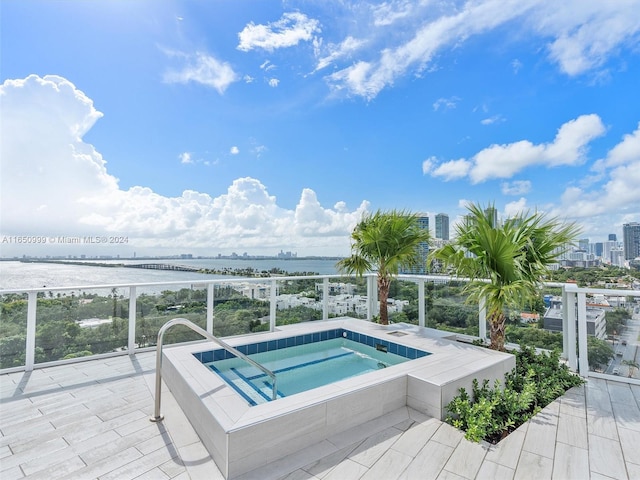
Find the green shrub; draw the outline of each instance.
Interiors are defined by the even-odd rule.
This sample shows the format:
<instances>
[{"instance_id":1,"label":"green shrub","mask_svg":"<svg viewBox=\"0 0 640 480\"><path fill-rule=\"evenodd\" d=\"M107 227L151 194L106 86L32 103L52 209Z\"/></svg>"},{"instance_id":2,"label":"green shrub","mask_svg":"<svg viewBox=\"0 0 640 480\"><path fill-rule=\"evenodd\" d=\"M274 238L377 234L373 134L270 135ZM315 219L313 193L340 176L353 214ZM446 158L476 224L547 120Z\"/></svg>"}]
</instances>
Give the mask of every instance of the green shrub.
<instances>
[{"instance_id":1,"label":"green shrub","mask_svg":"<svg viewBox=\"0 0 640 480\"><path fill-rule=\"evenodd\" d=\"M544 407L560 396L571 387L581 385L584 381L568 369L566 365L560 363L559 352L537 353L530 347L522 346L516 353L516 368L505 375L505 383L503 389L497 379L493 387L489 387L489 381L485 379L480 387L478 380L474 378L471 397L463 387L447 406L448 414L445 421L465 432L465 438L477 442L484 440L492 443L496 443L535 415Z\"/></svg>"}]
</instances>

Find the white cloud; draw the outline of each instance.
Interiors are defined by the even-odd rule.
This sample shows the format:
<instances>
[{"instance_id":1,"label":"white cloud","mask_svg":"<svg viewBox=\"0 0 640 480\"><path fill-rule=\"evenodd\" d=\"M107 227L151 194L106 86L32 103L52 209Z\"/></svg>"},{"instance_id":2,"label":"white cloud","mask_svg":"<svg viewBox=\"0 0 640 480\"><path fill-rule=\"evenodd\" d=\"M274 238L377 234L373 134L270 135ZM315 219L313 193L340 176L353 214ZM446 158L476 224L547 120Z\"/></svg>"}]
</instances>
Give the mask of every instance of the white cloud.
<instances>
[{"instance_id":1,"label":"white cloud","mask_svg":"<svg viewBox=\"0 0 640 480\"><path fill-rule=\"evenodd\" d=\"M239 154L239 148L236 146L232 146L230 149L230 154L235 155Z\"/></svg>"},{"instance_id":2,"label":"white cloud","mask_svg":"<svg viewBox=\"0 0 640 480\"><path fill-rule=\"evenodd\" d=\"M320 57L317 64L315 71L320 70L330 65L336 61L345 58L349 58L366 44L367 42L363 40L355 38L351 36L347 36L343 41L338 44L329 43L325 49L324 56L320 56L321 45L317 42L316 47L316 56Z\"/></svg>"},{"instance_id":3,"label":"white cloud","mask_svg":"<svg viewBox=\"0 0 640 480\"><path fill-rule=\"evenodd\" d=\"M289 47L297 45L300 41L307 41L311 40L314 34L320 32L319 22L317 20L308 18L305 14L297 12L284 13L280 20L264 25L257 25L251 22L238 34L239 40L238 49L245 52L255 49L263 49L271 52L276 49Z\"/></svg>"},{"instance_id":4,"label":"white cloud","mask_svg":"<svg viewBox=\"0 0 640 480\"><path fill-rule=\"evenodd\" d=\"M418 75L435 67L435 60L441 52L460 47L468 38L501 29L518 29L514 38L524 35L534 35L533 41L545 46L549 61L556 63L562 72L571 76L592 72L596 78L606 74L599 70L622 48L635 48L640 30L636 12L640 10L640 0L631 0L616 2L585 2L581 0L568 0L564 2L549 0L487 0L479 2L440 4L435 9L433 2L412 2L397 0L383 3L374 7L367 28L362 28L362 11L355 8L359 19L347 31L345 37L355 36L372 48L360 51L361 56L350 61L325 78L334 92L361 96L371 101L382 89L393 85L399 78ZM511 64L516 75L522 67L522 62L516 58ZM317 69L330 63L324 61ZM389 30L394 23L395 30Z\"/></svg>"},{"instance_id":5,"label":"white cloud","mask_svg":"<svg viewBox=\"0 0 640 480\"><path fill-rule=\"evenodd\" d=\"M594 114L581 116L562 125L559 129L554 141L550 143L535 145L526 140L502 145L492 145L482 150L468 160L464 159L452 160L442 163L431 170L431 175L443 177L448 180L464 177L468 175L472 183L480 183L493 178L509 178L526 168L538 165L548 167L564 165L578 165L584 162L587 149L590 142L605 133L605 128L600 118Z\"/></svg>"},{"instance_id":6,"label":"white cloud","mask_svg":"<svg viewBox=\"0 0 640 480\"><path fill-rule=\"evenodd\" d=\"M180 163L185 164L189 164L193 163L193 161L191 157L191 153L189 152L183 152L177 157L180 159Z\"/></svg>"},{"instance_id":7,"label":"white cloud","mask_svg":"<svg viewBox=\"0 0 640 480\"><path fill-rule=\"evenodd\" d=\"M490 125L496 123L503 122L504 118L500 115L494 115L494 116L487 118L483 119L480 123L483 125Z\"/></svg>"},{"instance_id":8,"label":"white cloud","mask_svg":"<svg viewBox=\"0 0 640 480\"><path fill-rule=\"evenodd\" d=\"M640 123L633 133L624 135L621 141L609 151L606 157L598 162L597 166L604 180L601 184L594 184L591 189L576 187L570 187L565 190L562 196L560 205L553 210L555 215L566 215L584 220L594 225L611 225L611 212L616 212L617 218L625 218L629 221L636 221L640 216L640 163Z\"/></svg>"},{"instance_id":9,"label":"white cloud","mask_svg":"<svg viewBox=\"0 0 640 480\"><path fill-rule=\"evenodd\" d=\"M523 181L505 182L501 184L501 190L503 194L508 195L520 195L528 193L531 189L531 182L527 180Z\"/></svg>"},{"instance_id":10,"label":"white cloud","mask_svg":"<svg viewBox=\"0 0 640 480\"><path fill-rule=\"evenodd\" d=\"M242 249L266 251L286 245L314 254L348 254L350 231L370 205L365 200L354 210L348 210L343 202L337 202L334 208L323 207L312 190L303 188L298 205L293 209L282 208L259 180L248 177L235 179L225 193L216 197L189 189L175 197L162 196L144 185L122 190L116 178L108 173L104 159L91 145L84 142L82 137L102 115L85 94L63 78L55 76L40 77L33 75L23 80L7 80L0 87L3 104L0 114L2 163L0 211L2 235L87 235L116 234L129 236L129 245L139 251L159 252L201 249L206 252ZM11 252L2 246L5 255L24 253ZM52 253L29 250L34 255ZM263 151L265 146L255 146L254 151Z\"/></svg>"},{"instance_id":11,"label":"white cloud","mask_svg":"<svg viewBox=\"0 0 640 480\"><path fill-rule=\"evenodd\" d=\"M529 208L527 204L527 200L524 198L520 198L518 201L512 202L506 204L504 209L503 216L505 218L512 218L517 216L528 212Z\"/></svg>"},{"instance_id":12,"label":"white cloud","mask_svg":"<svg viewBox=\"0 0 640 480\"><path fill-rule=\"evenodd\" d=\"M433 111L437 111L441 108L448 110L448 109L452 109L456 108L457 104L460 100L460 98L455 96L448 98L440 98L434 102L433 107Z\"/></svg>"},{"instance_id":13,"label":"white cloud","mask_svg":"<svg viewBox=\"0 0 640 480\"><path fill-rule=\"evenodd\" d=\"M172 51L166 51L168 55L182 59L185 64L180 69L167 71L164 75L164 81L168 83L184 83L195 82L215 89L222 95L228 86L239 79L238 75L234 72L231 66L226 62L222 62L211 56L203 53L188 54Z\"/></svg>"},{"instance_id":14,"label":"white cloud","mask_svg":"<svg viewBox=\"0 0 640 480\"><path fill-rule=\"evenodd\" d=\"M279 84L279 79L275 78L270 78L268 81L269 86L273 88L277 87Z\"/></svg>"}]
</instances>

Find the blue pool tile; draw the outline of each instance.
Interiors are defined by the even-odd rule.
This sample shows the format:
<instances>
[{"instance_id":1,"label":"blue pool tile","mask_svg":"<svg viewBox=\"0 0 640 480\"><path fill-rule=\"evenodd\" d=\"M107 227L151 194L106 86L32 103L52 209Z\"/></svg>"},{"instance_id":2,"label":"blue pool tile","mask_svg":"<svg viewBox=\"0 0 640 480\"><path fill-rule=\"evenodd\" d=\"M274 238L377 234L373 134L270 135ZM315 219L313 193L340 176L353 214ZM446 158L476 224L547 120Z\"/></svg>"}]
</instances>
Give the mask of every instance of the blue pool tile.
<instances>
[{"instance_id":1,"label":"blue pool tile","mask_svg":"<svg viewBox=\"0 0 640 480\"><path fill-rule=\"evenodd\" d=\"M249 344L248 347L248 353L249 355L257 353L258 349L257 348L257 344L253 343L255 344Z\"/></svg>"},{"instance_id":2,"label":"blue pool tile","mask_svg":"<svg viewBox=\"0 0 640 480\"><path fill-rule=\"evenodd\" d=\"M407 357L407 347L403 345L399 345L398 352L398 354L402 356Z\"/></svg>"},{"instance_id":3,"label":"blue pool tile","mask_svg":"<svg viewBox=\"0 0 640 480\"><path fill-rule=\"evenodd\" d=\"M225 358L224 353L225 351L220 349L218 350L213 351L213 361L223 360Z\"/></svg>"},{"instance_id":4,"label":"blue pool tile","mask_svg":"<svg viewBox=\"0 0 640 480\"><path fill-rule=\"evenodd\" d=\"M321 333L317 332L313 334L312 337L314 343L320 341L320 334Z\"/></svg>"},{"instance_id":5,"label":"blue pool tile","mask_svg":"<svg viewBox=\"0 0 640 480\"><path fill-rule=\"evenodd\" d=\"M281 349L286 348L286 339L281 339L277 340L277 349Z\"/></svg>"},{"instance_id":6,"label":"blue pool tile","mask_svg":"<svg viewBox=\"0 0 640 480\"><path fill-rule=\"evenodd\" d=\"M291 347L296 345L296 337L290 337L285 339L286 341L286 347Z\"/></svg>"},{"instance_id":7,"label":"blue pool tile","mask_svg":"<svg viewBox=\"0 0 640 480\"><path fill-rule=\"evenodd\" d=\"M257 353L259 353L266 352L267 350L268 345L267 342L261 342L257 344Z\"/></svg>"},{"instance_id":8,"label":"blue pool tile","mask_svg":"<svg viewBox=\"0 0 640 480\"><path fill-rule=\"evenodd\" d=\"M398 345L394 343L391 343L388 351L393 354L398 354Z\"/></svg>"},{"instance_id":9,"label":"blue pool tile","mask_svg":"<svg viewBox=\"0 0 640 480\"><path fill-rule=\"evenodd\" d=\"M416 359L417 358L417 354L415 349L409 347L407 350L407 354L408 358L412 359Z\"/></svg>"},{"instance_id":10,"label":"blue pool tile","mask_svg":"<svg viewBox=\"0 0 640 480\"><path fill-rule=\"evenodd\" d=\"M267 351L272 351L277 349L278 348L277 343L277 341L273 340L269 341L264 343L267 343Z\"/></svg>"},{"instance_id":11,"label":"blue pool tile","mask_svg":"<svg viewBox=\"0 0 640 480\"><path fill-rule=\"evenodd\" d=\"M205 351L207 352L202 352L201 361L204 363L209 363L213 361L213 357L214 357L213 353L215 352L211 351Z\"/></svg>"},{"instance_id":12,"label":"blue pool tile","mask_svg":"<svg viewBox=\"0 0 640 480\"><path fill-rule=\"evenodd\" d=\"M303 336L303 344L313 343L312 342L312 335L310 334L306 334L304 335Z\"/></svg>"},{"instance_id":13,"label":"blue pool tile","mask_svg":"<svg viewBox=\"0 0 640 480\"><path fill-rule=\"evenodd\" d=\"M197 352L192 354L200 361L201 363L202 361L202 354L201 352Z\"/></svg>"},{"instance_id":14,"label":"blue pool tile","mask_svg":"<svg viewBox=\"0 0 640 480\"><path fill-rule=\"evenodd\" d=\"M246 355L247 355L248 350L248 346L247 345L244 345L236 347L237 350Z\"/></svg>"},{"instance_id":15,"label":"blue pool tile","mask_svg":"<svg viewBox=\"0 0 640 480\"><path fill-rule=\"evenodd\" d=\"M320 337L321 341L323 341L328 340L329 336L329 332L325 331L321 332L320 333Z\"/></svg>"}]
</instances>

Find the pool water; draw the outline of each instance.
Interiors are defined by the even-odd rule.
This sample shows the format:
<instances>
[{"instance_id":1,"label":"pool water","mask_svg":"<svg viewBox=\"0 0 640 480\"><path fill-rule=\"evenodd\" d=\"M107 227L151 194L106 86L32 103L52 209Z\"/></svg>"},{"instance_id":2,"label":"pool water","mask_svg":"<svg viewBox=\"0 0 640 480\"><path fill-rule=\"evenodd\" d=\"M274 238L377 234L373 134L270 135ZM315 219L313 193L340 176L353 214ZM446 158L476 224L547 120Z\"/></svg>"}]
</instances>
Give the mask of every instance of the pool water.
<instances>
[{"instance_id":1,"label":"pool water","mask_svg":"<svg viewBox=\"0 0 640 480\"><path fill-rule=\"evenodd\" d=\"M335 338L327 340L249 355L249 357L273 372L276 376L278 398L285 397L355 376L389 367L411 359L388 352L380 345L376 348L343 338ZM241 359L235 357L227 359L204 363L220 376L252 405L271 401L273 389L270 377Z\"/></svg>"}]
</instances>

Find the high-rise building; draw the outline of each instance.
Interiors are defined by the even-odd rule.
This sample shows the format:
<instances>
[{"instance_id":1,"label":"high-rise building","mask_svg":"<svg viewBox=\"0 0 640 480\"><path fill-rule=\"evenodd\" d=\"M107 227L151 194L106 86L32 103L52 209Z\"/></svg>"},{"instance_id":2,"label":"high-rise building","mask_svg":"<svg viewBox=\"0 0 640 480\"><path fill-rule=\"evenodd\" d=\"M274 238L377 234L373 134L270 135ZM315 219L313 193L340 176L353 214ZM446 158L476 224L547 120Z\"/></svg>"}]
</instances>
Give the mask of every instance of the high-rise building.
<instances>
[{"instance_id":1,"label":"high-rise building","mask_svg":"<svg viewBox=\"0 0 640 480\"><path fill-rule=\"evenodd\" d=\"M584 239L579 239L578 242L578 248L583 251L588 252L589 250L589 243L590 243L588 238Z\"/></svg>"},{"instance_id":2,"label":"high-rise building","mask_svg":"<svg viewBox=\"0 0 640 480\"><path fill-rule=\"evenodd\" d=\"M435 237L441 239L445 240L449 240L449 215L442 213L435 215Z\"/></svg>"},{"instance_id":3,"label":"high-rise building","mask_svg":"<svg viewBox=\"0 0 640 480\"><path fill-rule=\"evenodd\" d=\"M640 256L640 223L636 222L630 222L632 223L623 224L623 236L624 256L625 260L632 260Z\"/></svg>"},{"instance_id":4,"label":"high-rise building","mask_svg":"<svg viewBox=\"0 0 640 480\"><path fill-rule=\"evenodd\" d=\"M604 249L603 243L601 242L597 242L595 243L594 252L596 256L597 257L602 258Z\"/></svg>"},{"instance_id":5,"label":"high-rise building","mask_svg":"<svg viewBox=\"0 0 640 480\"><path fill-rule=\"evenodd\" d=\"M611 241L615 242L617 241L617 237L615 233L613 234L609 234L608 236L608 240Z\"/></svg>"},{"instance_id":6,"label":"high-rise building","mask_svg":"<svg viewBox=\"0 0 640 480\"><path fill-rule=\"evenodd\" d=\"M498 213L496 208L494 207L489 207L484 210L485 215L490 219L491 223L494 228L498 226Z\"/></svg>"},{"instance_id":7,"label":"high-rise building","mask_svg":"<svg viewBox=\"0 0 640 480\"><path fill-rule=\"evenodd\" d=\"M426 242L421 242L418 247L420 260L416 267L409 269L401 269L399 273L408 274L426 274L427 272L426 264L429 251L429 244ZM420 228L429 231L429 217L427 213L417 213L417 223Z\"/></svg>"}]
</instances>

